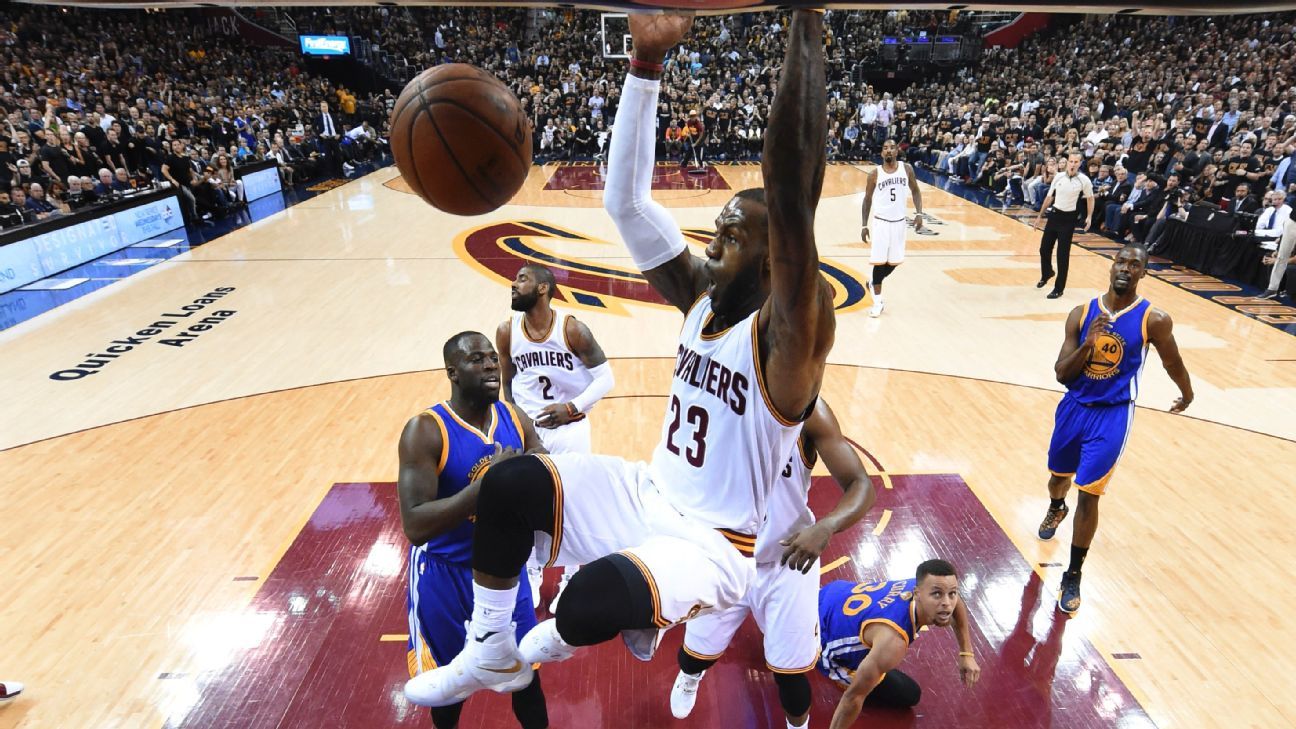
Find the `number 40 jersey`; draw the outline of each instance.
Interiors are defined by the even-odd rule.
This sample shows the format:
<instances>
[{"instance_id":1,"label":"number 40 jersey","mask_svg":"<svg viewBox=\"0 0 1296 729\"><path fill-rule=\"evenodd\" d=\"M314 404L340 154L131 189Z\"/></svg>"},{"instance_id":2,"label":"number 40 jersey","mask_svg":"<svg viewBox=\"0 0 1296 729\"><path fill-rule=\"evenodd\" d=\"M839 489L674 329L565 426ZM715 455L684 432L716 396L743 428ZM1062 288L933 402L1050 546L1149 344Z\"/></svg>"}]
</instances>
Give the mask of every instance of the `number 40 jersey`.
<instances>
[{"instance_id":1,"label":"number 40 jersey","mask_svg":"<svg viewBox=\"0 0 1296 729\"><path fill-rule=\"evenodd\" d=\"M703 334L713 316L710 297L703 295L688 312L683 325L662 432L650 464L653 480L676 509L706 525L750 535L756 534L764 520L768 493L785 465L801 431L802 423L785 420L773 410L764 388L759 357L757 321L759 310L723 332ZM755 540L738 537L750 555Z\"/></svg>"}]
</instances>

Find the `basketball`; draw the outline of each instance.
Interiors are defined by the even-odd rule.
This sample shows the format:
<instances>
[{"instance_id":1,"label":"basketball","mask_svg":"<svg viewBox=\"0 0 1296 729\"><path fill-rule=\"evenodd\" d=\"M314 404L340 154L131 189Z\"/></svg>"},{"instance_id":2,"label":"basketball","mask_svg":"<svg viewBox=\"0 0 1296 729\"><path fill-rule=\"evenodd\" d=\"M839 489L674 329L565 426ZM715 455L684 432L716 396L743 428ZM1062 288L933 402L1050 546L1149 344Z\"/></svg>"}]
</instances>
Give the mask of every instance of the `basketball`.
<instances>
[{"instance_id":1,"label":"basketball","mask_svg":"<svg viewBox=\"0 0 1296 729\"><path fill-rule=\"evenodd\" d=\"M390 142L397 167L412 190L439 210L456 215L480 215L496 209L510 200L524 182L532 163L532 131L530 122L515 95L497 78L469 64L435 65L408 82L392 109Z\"/></svg>"}]
</instances>

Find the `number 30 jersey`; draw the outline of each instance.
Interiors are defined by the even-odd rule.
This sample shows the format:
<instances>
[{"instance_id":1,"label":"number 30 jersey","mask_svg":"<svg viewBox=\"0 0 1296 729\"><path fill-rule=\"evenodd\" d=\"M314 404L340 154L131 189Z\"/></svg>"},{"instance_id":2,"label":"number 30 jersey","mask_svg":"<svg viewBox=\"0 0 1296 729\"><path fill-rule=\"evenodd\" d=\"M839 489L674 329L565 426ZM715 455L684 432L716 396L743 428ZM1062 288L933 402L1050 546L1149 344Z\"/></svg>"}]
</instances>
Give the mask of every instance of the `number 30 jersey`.
<instances>
[{"instance_id":1,"label":"number 30 jersey","mask_svg":"<svg viewBox=\"0 0 1296 729\"><path fill-rule=\"evenodd\" d=\"M514 313L511 325L510 356L515 372L511 386L514 402L533 419L548 405L568 402L586 389L593 378L589 371L567 343L565 334L570 316L555 311L549 331L538 339L534 339L524 330L524 313Z\"/></svg>"},{"instance_id":2,"label":"number 30 jersey","mask_svg":"<svg viewBox=\"0 0 1296 729\"><path fill-rule=\"evenodd\" d=\"M750 555L754 548L754 536L763 522L769 491L787 463L803 424L784 420L772 409L763 385L758 345L757 312L721 333L702 334L713 316L709 296L702 296L688 312L683 325L660 442L654 452L650 467L654 482L678 511L708 526L740 532L734 543L744 542L739 549Z\"/></svg>"}]
</instances>

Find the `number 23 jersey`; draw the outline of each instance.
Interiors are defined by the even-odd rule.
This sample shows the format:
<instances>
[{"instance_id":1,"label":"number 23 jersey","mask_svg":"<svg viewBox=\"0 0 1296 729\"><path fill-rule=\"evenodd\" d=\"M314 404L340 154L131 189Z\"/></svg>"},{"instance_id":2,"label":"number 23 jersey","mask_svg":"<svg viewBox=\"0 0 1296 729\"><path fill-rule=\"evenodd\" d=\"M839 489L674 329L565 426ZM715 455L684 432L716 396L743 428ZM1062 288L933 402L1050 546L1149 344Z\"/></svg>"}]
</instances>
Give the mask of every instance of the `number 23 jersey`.
<instances>
[{"instance_id":1,"label":"number 23 jersey","mask_svg":"<svg viewBox=\"0 0 1296 729\"><path fill-rule=\"evenodd\" d=\"M704 295L690 309L683 324L661 437L650 462L653 481L677 510L707 525L755 535L763 520L769 491L782 470L801 431L802 423L784 420L772 408L762 382L757 325L759 310L726 330L712 334L702 333L713 317L710 298Z\"/></svg>"}]
</instances>

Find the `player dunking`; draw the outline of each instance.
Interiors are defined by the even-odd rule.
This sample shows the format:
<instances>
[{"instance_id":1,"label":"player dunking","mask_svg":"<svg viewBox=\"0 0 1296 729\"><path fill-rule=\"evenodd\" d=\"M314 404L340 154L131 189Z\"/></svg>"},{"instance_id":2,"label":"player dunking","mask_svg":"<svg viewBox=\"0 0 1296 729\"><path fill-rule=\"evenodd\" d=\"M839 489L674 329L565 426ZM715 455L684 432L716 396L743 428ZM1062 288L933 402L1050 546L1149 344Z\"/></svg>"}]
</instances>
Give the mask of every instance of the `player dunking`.
<instances>
[{"instance_id":1,"label":"player dunking","mask_svg":"<svg viewBox=\"0 0 1296 729\"><path fill-rule=\"evenodd\" d=\"M699 684L706 670L718 660L749 613L753 615L764 636L764 652L767 666L773 673L789 729L805 727L812 698L807 672L814 670L819 652L818 594L820 573L819 557L832 535L851 527L872 505L876 497L868 473L854 448L844 438L834 414L822 397L804 426L797 446L770 493L767 522L758 531L755 546L757 576L747 596L736 606L689 621L678 658L681 671L673 685L670 698L673 716L687 718L696 701ZM844 492L833 511L817 524L808 504L812 468L819 456Z\"/></svg>"},{"instance_id":2,"label":"player dunking","mask_svg":"<svg viewBox=\"0 0 1296 729\"><path fill-rule=\"evenodd\" d=\"M473 531L471 516L475 514L483 473L522 450L541 451L540 442L529 418L498 399L500 388L500 362L488 339L478 332L464 332L451 337L442 348L446 372L451 384L451 397L409 420L400 439L398 492L403 529L411 543L408 571L408 603L409 625L408 666L412 677L451 661L465 646L465 623L472 610L472 574L470 565ZM546 705L538 674L513 686L513 709L522 727L539 729L548 726ZM529 591L519 591L511 615L519 638L537 623ZM433 725L438 729L452 729L458 725L462 701L431 709Z\"/></svg>"},{"instance_id":3,"label":"player dunking","mask_svg":"<svg viewBox=\"0 0 1296 729\"><path fill-rule=\"evenodd\" d=\"M1063 576L1057 607L1070 615L1080 608L1081 569L1098 524L1098 505L1128 440L1149 343L1155 346L1166 370L1181 392L1169 412L1180 413L1194 400L1191 382L1173 336L1171 317L1138 295L1137 288L1146 271L1147 251L1140 246L1130 245L1121 249L1112 263L1109 291L1085 305L1073 309L1066 323L1065 339L1055 366L1056 379L1068 388L1057 408L1048 457L1050 506L1038 532L1040 539L1050 540L1069 511L1064 499L1073 481L1079 491L1069 567Z\"/></svg>"},{"instance_id":4,"label":"player dunking","mask_svg":"<svg viewBox=\"0 0 1296 729\"><path fill-rule=\"evenodd\" d=\"M951 563L935 558L919 565L914 579L860 583L834 581L824 586L819 593L822 653L819 659L819 669L846 689L834 713L829 729L847 729L856 719L865 703L907 709L919 703L922 688L897 668L924 626L952 627L959 647L958 670L965 687L972 687L981 673L972 651L970 617L958 590L958 578Z\"/></svg>"},{"instance_id":5,"label":"player dunking","mask_svg":"<svg viewBox=\"0 0 1296 729\"><path fill-rule=\"evenodd\" d=\"M879 317L883 311L882 283L904 260L907 228L906 215L908 197L912 195L915 208L914 229L921 232L923 226L923 219L921 194L913 168L909 163L898 163L898 145L894 139L887 139L882 146L882 163L868 174L862 212L862 241L871 244L870 262L873 268L872 277L874 303L870 310L870 316ZM870 230L870 214L874 220Z\"/></svg>"},{"instance_id":6,"label":"player dunking","mask_svg":"<svg viewBox=\"0 0 1296 729\"><path fill-rule=\"evenodd\" d=\"M576 454L516 457L490 470L483 482L473 546L474 608L464 651L446 666L410 679L404 691L412 702L431 706L455 703L483 688L506 692L525 684L533 663L567 659L578 647L601 643L621 634L636 657L650 659L663 628L738 603L755 577L754 536L765 516L767 494L787 459L816 400L835 327L831 290L819 274L813 220L823 181L826 132L826 101L821 14L796 10L787 35L787 54L769 120L762 165L765 188L740 192L722 210L704 260L689 253L678 225L650 195L654 167L655 119L663 59L690 27L692 18L672 14L630 15L634 55L619 107L611 146L605 202L636 264L662 297L685 313L662 436L649 465L611 457ZM586 563L571 581L555 616L527 634L519 651L510 622L521 572L537 530L552 535L551 564Z\"/></svg>"},{"instance_id":7,"label":"player dunking","mask_svg":"<svg viewBox=\"0 0 1296 729\"><path fill-rule=\"evenodd\" d=\"M511 288L511 308L517 313L499 325L496 332L496 345L501 357L504 398L518 406L534 419L540 439L549 453L589 453L591 449L589 410L615 386L612 368L588 327L570 315L556 312L551 305L556 288L555 277L547 267L537 264L527 264L518 271ZM528 562L528 573L533 601L538 605L543 561L547 559L550 545L547 538L537 542L536 552ZM554 609L576 567L565 568L550 610Z\"/></svg>"}]
</instances>

